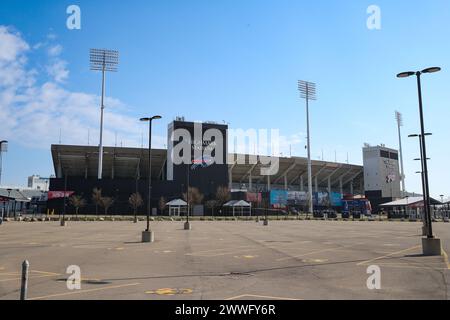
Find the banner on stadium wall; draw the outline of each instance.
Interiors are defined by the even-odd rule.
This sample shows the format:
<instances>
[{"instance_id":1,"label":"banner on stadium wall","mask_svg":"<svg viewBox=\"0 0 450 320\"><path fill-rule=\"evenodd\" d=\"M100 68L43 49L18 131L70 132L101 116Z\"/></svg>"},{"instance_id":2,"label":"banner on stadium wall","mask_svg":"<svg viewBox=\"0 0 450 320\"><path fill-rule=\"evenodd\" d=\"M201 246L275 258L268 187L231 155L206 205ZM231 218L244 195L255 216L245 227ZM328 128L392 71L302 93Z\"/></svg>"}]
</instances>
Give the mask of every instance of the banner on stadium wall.
<instances>
[{"instance_id":1,"label":"banner on stadium wall","mask_svg":"<svg viewBox=\"0 0 450 320\"><path fill-rule=\"evenodd\" d=\"M305 205L307 200L307 193L303 191L288 191L287 203L290 205Z\"/></svg>"},{"instance_id":2,"label":"banner on stadium wall","mask_svg":"<svg viewBox=\"0 0 450 320\"><path fill-rule=\"evenodd\" d=\"M258 204L262 202L262 195L261 193L247 192L246 195L246 200L247 202L258 203Z\"/></svg>"},{"instance_id":3,"label":"banner on stadium wall","mask_svg":"<svg viewBox=\"0 0 450 320\"><path fill-rule=\"evenodd\" d=\"M67 192L61 191L49 191L48 194L48 200L56 199L60 198L69 197L76 192L72 191L65 191Z\"/></svg>"},{"instance_id":4,"label":"banner on stadium wall","mask_svg":"<svg viewBox=\"0 0 450 320\"><path fill-rule=\"evenodd\" d=\"M327 192L314 192L313 195L313 201L314 205L318 206L322 206L324 207L329 206L329 197Z\"/></svg>"},{"instance_id":5,"label":"banner on stadium wall","mask_svg":"<svg viewBox=\"0 0 450 320\"><path fill-rule=\"evenodd\" d=\"M270 193L270 203L272 207L277 208L285 208L287 205L288 196L288 192L285 190L271 190Z\"/></svg>"},{"instance_id":6,"label":"banner on stadium wall","mask_svg":"<svg viewBox=\"0 0 450 320\"><path fill-rule=\"evenodd\" d=\"M337 207L341 207L343 205L342 200L342 194L335 192L331 192L330 197L331 205Z\"/></svg>"}]
</instances>

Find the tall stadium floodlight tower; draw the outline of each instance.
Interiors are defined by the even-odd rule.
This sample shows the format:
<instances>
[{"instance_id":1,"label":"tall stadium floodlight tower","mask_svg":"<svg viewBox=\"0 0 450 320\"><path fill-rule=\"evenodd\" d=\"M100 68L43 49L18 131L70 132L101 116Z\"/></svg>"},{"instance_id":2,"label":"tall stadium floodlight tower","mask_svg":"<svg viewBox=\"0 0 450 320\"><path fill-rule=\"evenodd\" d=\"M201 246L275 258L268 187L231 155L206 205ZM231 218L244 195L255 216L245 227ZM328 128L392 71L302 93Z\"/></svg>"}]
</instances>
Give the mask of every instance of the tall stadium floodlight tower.
<instances>
[{"instance_id":1,"label":"tall stadium floodlight tower","mask_svg":"<svg viewBox=\"0 0 450 320\"><path fill-rule=\"evenodd\" d=\"M313 215L313 207L312 184L312 171L311 160L310 137L309 114L309 100L316 100L316 85L315 83L299 80L298 83L298 89L300 93L301 98L305 99L306 103L307 132L307 147L308 169L308 196L309 212Z\"/></svg>"},{"instance_id":2,"label":"tall stadium floodlight tower","mask_svg":"<svg viewBox=\"0 0 450 320\"><path fill-rule=\"evenodd\" d=\"M1 185L2 167L2 154L3 152L7 152L8 143L9 142L5 140L1 140L0 143L0 187Z\"/></svg>"},{"instance_id":3,"label":"tall stadium floodlight tower","mask_svg":"<svg viewBox=\"0 0 450 320\"><path fill-rule=\"evenodd\" d=\"M94 71L102 71L102 84L101 107L100 134L99 149L98 177L98 179L102 179L103 148L103 118L104 108L105 86L105 75L106 71L113 72L117 72L117 67L119 60L119 53L118 51L103 49L90 49L90 69Z\"/></svg>"},{"instance_id":4,"label":"tall stadium floodlight tower","mask_svg":"<svg viewBox=\"0 0 450 320\"><path fill-rule=\"evenodd\" d=\"M397 123L398 128L399 148L400 160L401 172L402 192L402 197L405 197L406 194L405 183L404 167L403 162L402 143L401 136L401 126L403 126L403 121L401 112L395 111L395 116Z\"/></svg>"}]
</instances>

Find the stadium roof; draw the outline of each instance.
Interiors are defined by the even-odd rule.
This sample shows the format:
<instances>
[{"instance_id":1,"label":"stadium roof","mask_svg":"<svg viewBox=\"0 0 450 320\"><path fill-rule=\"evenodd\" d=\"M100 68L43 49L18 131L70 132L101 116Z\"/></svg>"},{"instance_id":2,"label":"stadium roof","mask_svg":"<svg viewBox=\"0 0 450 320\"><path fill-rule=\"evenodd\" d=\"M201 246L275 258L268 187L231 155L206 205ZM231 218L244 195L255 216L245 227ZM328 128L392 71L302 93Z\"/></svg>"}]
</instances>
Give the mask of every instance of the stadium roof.
<instances>
[{"instance_id":1,"label":"stadium roof","mask_svg":"<svg viewBox=\"0 0 450 320\"><path fill-rule=\"evenodd\" d=\"M72 177L96 178L98 167L98 146L52 145L51 150L56 177L61 178L66 174ZM103 168L103 178L120 178L131 179L148 177L148 149L138 148L104 147ZM363 175L363 167L359 165L312 160L312 168L313 186L317 182L319 187L326 188L329 181L332 188L340 185L340 180L344 186L352 182L356 189L362 189ZM281 185L299 185L302 178L305 185L307 184L307 159L300 157L279 157L279 172L269 178L272 186ZM267 176L261 175L261 168L267 167L258 161L255 165L250 163L250 155L239 155L245 158L245 164L240 164L229 161L229 168L233 183L248 184L250 174L254 183L266 184ZM166 171L167 149L152 149L152 179L159 180L165 180ZM228 154L229 159L236 159L236 154Z\"/></svg>"}]
</instances>

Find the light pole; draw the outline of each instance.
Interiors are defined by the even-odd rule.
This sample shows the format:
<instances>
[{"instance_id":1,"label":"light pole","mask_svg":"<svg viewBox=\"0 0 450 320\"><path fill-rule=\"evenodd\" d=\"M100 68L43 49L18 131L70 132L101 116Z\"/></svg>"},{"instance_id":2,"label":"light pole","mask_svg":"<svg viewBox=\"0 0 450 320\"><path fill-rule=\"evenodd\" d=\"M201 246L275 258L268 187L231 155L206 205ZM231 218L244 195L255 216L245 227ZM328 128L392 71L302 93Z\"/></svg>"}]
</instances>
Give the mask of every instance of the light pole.
<instances>
[{"instance_id":1,"label":"light pole","mask_svg":"<svg viewBox=\"0 0 450 320\"><path fill-rule=\"evenodd\" d=\"M405 187L405 176L404 172L403 155L402 149L401 130L401 126L403 126L403 120L401 112L395 111L395 116L397 123L398 128L399 148L400 158L401 172L402 192L402 196L405 197L406 188Z\"/></svg>"},{"instance_id":2,"label":"light pole","mask_svg":"<svg viewBox=\"0 0 450 320\"><path fill-rule=\"evenodd\" d=\"M307 134L307 147L308 169L308 191L309 213L313 215L313 208L312 185L312 170L311 159L310 136L309 111L309 100L316 100L316 85L315 83L299 80L298 83L298 89L300 93L301 98L304 98L306 102Z\"/></svg>"},{"instance_id":3,"label":"light pole","mask_svg":"<svg viewBox=\"0 0 450 320\"><path fill-rule=\"evenodd\" d=\"M60 226L66 226L65 215L66 215L67 201L67 183L68 173L66 169L64 171L65 178L64 181L64 187L63 210L63 214L62 219L60 222Z\"/></svg>"},{"instance_id":4,"label":"light pole","mask_svg":"<svg viewBox=\"0 0 450 320\"><path fill-rule=\"evenodd\" d=\"M420 158L413 159L416 161L420 161L421 163L421 171L415 173L420 173L421 175L422 191L423 195L424 211L423 223L422 234L424 236L428 235L427 234L428 227L427 226L429 222L428 219L428 215L425 214L425 202L427 197L426 194L426 190L424 177L423 172L424 172L423 159L423 152L421 136L420 134L411 134L407 136L411 138L417 137L419 138L420 154ZM429 136L433 134L430 133L425 133L425 136Z\"/></svg>"},{"instance_id":5,"label":"light pole","mask_svg":"<svg viewBox=\"0 0 450 320\"><path fill-rule=\"evenodd\" d=\"M187 183L186 196L187 208L186 221L184 225L184 230L191 230L191 226L189 221L190 207L190 196L189 192L190 182L190 171L191 165L189 164L187 164Z\"/></svg>"},{"instance_id":6,"label":"light pole","mask_svg":"<svg viewBox=\"0 0 450 320\"><path fill-rule=\"evenodd\" d=\"M119 53L118 51L102 49L90 49L90 69L94 71L102 71L102 83L101 106L100 133L99 148L98 176L98 179L102 179L103 150L103 115L104 111L105 83L105 75L106 71L115 72L117 71L117 67L119 60Z\"/></svg>"},{"instance_id":7,"label":"light pole","mask_svg":"<svg viewBox=\"0 0 450 320\"><path fill-rule=\"evenodd\" d=\"M148 188L147 211L147 221L146 230L142 232L142 242L154 242L154 233L150 229L150 224L151 202L151 193L152 189L151 180L151 164L152 160L151 158L152 150L151 146L152 124L153 120L161 119L162 117L158 115L153 116L149 118L150 117L141 118L140 121L145 121L149 122L149 149L148 154L149 158L148 175Z\"/></svg>"},{"instance_id":8,"label":"light pole","mask_svg":"<svg viewBox=\"0 0 450 320\"><path fill-rule=\"evenodd\" d=\"M7 189L8 195L8 201L7 212L7 216L9 219L10 207L10 202L11 198L10 196L12 189L10 188Z\"/></svg>"},{"instance_id":9,"label":"light pole","mask_svg":"<svg viewBox=\"0 0 450 320\"><path fill-rule=\"evenodd\" d=\"M422 242L424 254L431 255L441 255L441 247L439 239L434 239L437 241L433 241L434 238L432 228L431 213L429 191L429 187L427 163L427 159L425 137L425 129L423 111L422 95L421 84L421 75L423 74L439 72L442 69L438 67L432 67L423 70L415 72L411 71L399 73L397 76L399 78L404 78L416 75L417 81L418 97L419 105L420 125L421 129L420 136L422 151L423 175L424 179L425 191L425 204L424 202L425 213L429 222L427 226L427 237L428 241L423 240Z\"/></svg>"},{"instance_id":10,"label":"light pole","mask_svg":"<svg viewBox=\"0 0 450 320\"><path fill-rule=\"evenodd\" d=\"M1 186L2 168L2 156L3 152L7 152L8 141L5 140L1 140L0 143L0 186Z\"/></svg>"}]
</instances>

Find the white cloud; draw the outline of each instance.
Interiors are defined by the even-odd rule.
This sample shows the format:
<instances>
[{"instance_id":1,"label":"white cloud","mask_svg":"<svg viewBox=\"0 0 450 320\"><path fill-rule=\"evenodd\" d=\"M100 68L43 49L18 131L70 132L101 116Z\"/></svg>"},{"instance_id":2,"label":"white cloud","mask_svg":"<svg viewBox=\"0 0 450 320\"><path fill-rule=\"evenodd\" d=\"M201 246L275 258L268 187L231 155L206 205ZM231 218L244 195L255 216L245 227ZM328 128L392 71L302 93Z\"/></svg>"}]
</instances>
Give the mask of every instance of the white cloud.
<instances>
[{"instance_id":1,"label":"white cloud","mask_svg":"<svg viewBox=\"0 0 450 320\"><path fill-rule=\"evenodd\" d=\"M90 130L91 144L97 144L99 135L100 99L97 95L67 90L60 83L67 79L69 74L67 63L59 58L51 58L46 70L52 78L43 83L37 83L36 78L37 71L27 66L27 53L30 47L22 38L20 34L16 33L5 27L0 26L0 137L14 143L28 147L48 149L51 143L57 143L60 129L62 133L62 142L66 144L86 144L88 130ZM137 117L124 114L131 109L118 99L107 97L105 101L104 145L113 145L117 133L119 143L128 146L140 146L142 129ZM165 140L163 137L155 137L156 146L162 146Z\"/></svg>"},{"instance_id":2,"label":"white cloud","mask_svg":"<svg viewBox=\"0 0 450 320\"><path fill-rule=\"evenodd\" d=\"M53 63L47 66L47 71L50 76L53 77L56 82L63 82L67 79L69 75L69 71L67 68L67 62L63 60L59 59L56 59Z\"/></svg>"},{"instance_id":3,"label":"white cloud","mask_svg":"<svg viewBox=\"0 0 450 320\"><path fill-rule=\"evenodd\" d=\"M55 57L60 55L63 49L64 48L60 45L58 44L51 46L48 50L48 55L52 57Z\"/></svg>"},{"instance_id":4,"label":"white cloud","mask_svg":"<svg viewBox=\"0 0 450 320\"><path fill-rule=\"evenodd\" d=\"M0 26L0 63L13 62L18 57L20 53L29 50L29 46L26 42L22 40L20 34L14 32L5 26Z\"/></svg>"}]
</instances>

